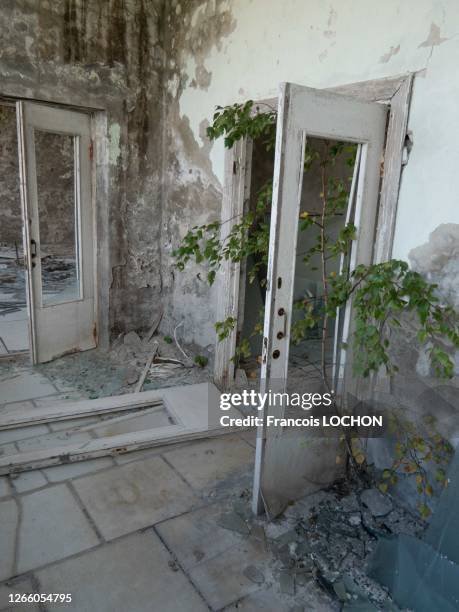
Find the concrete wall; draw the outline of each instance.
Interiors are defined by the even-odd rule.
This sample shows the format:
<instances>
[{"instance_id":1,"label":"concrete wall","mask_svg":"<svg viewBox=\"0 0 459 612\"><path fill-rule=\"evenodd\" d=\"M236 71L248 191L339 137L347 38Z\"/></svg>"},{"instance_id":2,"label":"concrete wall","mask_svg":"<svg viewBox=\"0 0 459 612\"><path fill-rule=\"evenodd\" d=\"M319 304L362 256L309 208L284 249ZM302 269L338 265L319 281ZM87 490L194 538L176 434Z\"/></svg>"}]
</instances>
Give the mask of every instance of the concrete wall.
<instances>
[{"instance_id":1,"label":"concrete wall","mask_svg":"<svg viewBox=\"0 0 459 612\"><path fill-rule=\"evenodd\" d=\"M459 81L456 67L459 59L459 38L455 35L459 19L459 4L453 0L386 0L337 0L326 2L315 0L225 0L191 1L171 0L166 20L167 90L167 189L163 217L163 261L167 263L169 254L190 225L220 217L224 151L221 141L211 145L205 137L205 128L211 120L215 106L275 96L282 80L320 88L396 75L410 71L417 71L409 124L414 144L402 181L394 249L394 257L406 259L410 250L428 241L429 233L442 223L459 223L458 188L455 178L459 161L459 150L454 135L459 127L457 108ZM208 291L194 271L181 276L165 271L166 310L173 320L184 318L187 337L204 344L213 342L212 316L216 290Z\"/></svg>"},{"instance_id":2,"label":"concrete wall","mask_svg":"<svg viewBox=\"0 0 459 612\"><path fill-rule=\"evenodd\" d=\"M110 323L112 335L124 330L146 328L160 306L161 279L160 268L161 167L162 133L161 123L163 54L161 36L163 0L108 0L104 2L92 2L88 0L2 0L0 14L0 30L2 34L2 48L0 54L0 94L98 109L106 112L107 124L102 136L107 139L108 147L105 182L109 194L106 209L97 211L101 220L106 215L106 226L100 225L101 237L109 248L104 282L109 296Z\"/></svg>"},{"instance_id":3,"label":"concrete wall","mask_svg":"<svg viewBox=\"0 0 459 612\"><path fill-rule=\"evenodd\" d=\"M95 3L88 0L2 0L0 26L3 37L0 59L0 94L84 106L106 111L107 123L102 133L108 144L106 184L108 190L107 231L102 228L108 247L105 291L109 297L111 333L147 327L164 299L163 328L169 330L183 319L182 338L211 348L215 339L213 327L218 286L209 290L198 269L179 274L172 266L171 253L191 225L220 217L224 153L222 142L210 143L204 135L216 105L276 96L279 82L287 80L318 88L400 74L409 71L417 71L409 127L413 134L414 146L402 180L394 255L406 259L410 250L428 241L429 233L442 223L459 223L458 190L453 180L459 160L459 153L454 137L459 121L457 110L459 42L454 29L459 17L459 5L453 0L387 0L336 0L326 3L315 0L176 0L109 0Z\"/></svg>"}]
</instances>

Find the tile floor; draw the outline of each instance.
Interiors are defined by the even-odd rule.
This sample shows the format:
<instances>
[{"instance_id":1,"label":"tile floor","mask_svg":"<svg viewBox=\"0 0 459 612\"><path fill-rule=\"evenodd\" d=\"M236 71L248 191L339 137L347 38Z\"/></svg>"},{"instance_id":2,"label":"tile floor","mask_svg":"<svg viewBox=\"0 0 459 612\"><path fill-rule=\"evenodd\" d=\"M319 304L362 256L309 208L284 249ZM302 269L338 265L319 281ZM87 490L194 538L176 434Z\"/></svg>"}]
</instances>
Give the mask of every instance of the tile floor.
<instances>
[{"instance_id":1,"label":"tile floor","mask_svg":"<svg viewBox=\"0 0 459 612\"><path fill-rule=\"evenodd\" d=\"M218 438L162 447L24 473L15 477L0 477L0 610L74 610L80 612L192 612L228 610L289 612L303 610L332 610L307 590L292 597L280 593L278 583L272 572L269 551L258 539L219 526L219 519L241 495L249 509L255 440L252 432ZM24 364L0 370L0 410L6 405L37 406L63 397L56 380ZM15 593L71 593L73 602L64 604L9 604L9 597ZM245 576L247 566L254 566L264 574L263 584L254 582ZM27 431L21 444L32 443L34 435L43 438L43 425ZM4 449L17 444L11 432L3 432L0 442ZM80 391L67 388L67 396L78 397Z\"/></svg>"}]
</instances>

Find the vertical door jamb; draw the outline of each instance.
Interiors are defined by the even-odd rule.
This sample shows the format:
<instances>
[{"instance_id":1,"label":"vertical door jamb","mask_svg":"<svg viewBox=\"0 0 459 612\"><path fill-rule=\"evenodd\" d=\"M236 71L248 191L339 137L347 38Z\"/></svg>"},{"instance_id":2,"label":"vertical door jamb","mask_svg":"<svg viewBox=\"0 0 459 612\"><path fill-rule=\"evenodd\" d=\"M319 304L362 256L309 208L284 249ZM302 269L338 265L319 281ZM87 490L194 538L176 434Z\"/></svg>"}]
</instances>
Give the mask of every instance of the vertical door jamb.
<instances>
[{"instance_id":1,"label":"vertical door jamb","mask_svg":"<svg viewBox=\"0 0 459 612\"><path fill-rule=\"evenodd\" d=\"M373 80L329 88L328 91L351 95L361 100L386 102L390 104L385 154L385 159L375 245L375 262L383 261L391 257L397 207L398 192L400 187L403 151L407 128L409 110L414 74L410 73L401 76ZM226 150L225 163L225 180L222 213L223 220L243 212L243 202L237 199L244 189L246 199L250 188L250 174L232 171L239 157L245 158L245 167L250 169L251 151L239 149L240 143L236 143L233 149ZM240 265L225 262L222 274L222 294L220 294L217 316L217 320L223 320L229 315L239 320L241 301L240 285L236 282L241 273ZM231 382L234 371L230 361L234 353L236 333L222 342L217 342L214 375L215 382L221 388L226 388ZM250 146L249 141L243 141L242 148ZM269 102L278 103L277 98ZM237 292L230 294L227 290Z\"/></svg>"},{"instance_id":2,"label":"vertical door jamb","mask_svg":"<svg viewBox=\"0 0 459 612\"><path fill-rule=\"evenodd\" d=\"M28 328L30 356L32 364L37 364L37 359L34 302L34 293L31 270L33 264L31 250L30 225L31 221L29 207L27 177L26 167L27 163L24 128L24 110L22 101L17 101L16 104L19 170L21 202L23 245L23 262L26 280L26 291L28 315Z\"/></svg>"},{"instance_id":3,"label":"vertical door jamb","mask_svg":"<svg viewBox=\"0 0 459 612\"><path fill-rule=\"evenodd\" d=\"M235 353L237 337L241 265L228 260L223 262L219 277L220 284L217 311L217 321L222 321L232 317L235 321L234 327L226 339L220 341L216 340L214 375L214 382L221 389L226 389L230 387L234 378L234 363L232 359ZM226 238L235 224L239 223L244 211L244 205L250 185L250 175L252 148L247 139L243 139L234 144L232 148L226 151L225 160L225 173L222 212L221 241Z\"/></svg>"}]
</instances>

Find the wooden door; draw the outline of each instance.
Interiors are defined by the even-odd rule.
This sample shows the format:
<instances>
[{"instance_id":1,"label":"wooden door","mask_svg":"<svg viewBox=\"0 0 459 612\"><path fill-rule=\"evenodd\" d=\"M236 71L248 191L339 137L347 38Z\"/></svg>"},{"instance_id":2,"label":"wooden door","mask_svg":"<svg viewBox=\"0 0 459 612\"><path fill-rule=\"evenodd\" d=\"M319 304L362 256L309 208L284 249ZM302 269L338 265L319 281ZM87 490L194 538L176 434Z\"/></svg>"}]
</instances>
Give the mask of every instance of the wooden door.
<instances>
[{"instance_id":1,"label":"wooden door","mask_svg":"<svg viewBox=\"0 0 459 612\"><path fill-rule=\"evenodd\" d=\"M277 391L284 391L288 375L289 350L298 225L302 187L305 145L308 136L359 144L359 169L356 189L354 219L358 232L352 257L354 265L371 262L374 242L381 168L388 108L383 104L364 102L330 92L284 83L281 87L278 110L272 211L271 218L267 290L264 329L261 382L262 392L273 388ZM258 430L254 484L254 510L259 513L263 507L272 515L276 515L291 499L302 496L311 455L300 440L284 436L279 428L266 426L268 414L281 417L284 411L280 408L264 409L263 424Z\"/></svg>"},{"instance_id":2,"label":"wooden door","mask_svg":"<svg viewBox=\"0 0 459 612\"><path fill-rule=\"evenodd\" d=\"M64 354L94 348L97 342L95 290L95 239L91 184L90 135L90 118L87 114L29 102L17 102L17 109L25 259L27 272L27 290L30 324L30 343L33 363L46 362Z\"/></svg>"}]
</instances>

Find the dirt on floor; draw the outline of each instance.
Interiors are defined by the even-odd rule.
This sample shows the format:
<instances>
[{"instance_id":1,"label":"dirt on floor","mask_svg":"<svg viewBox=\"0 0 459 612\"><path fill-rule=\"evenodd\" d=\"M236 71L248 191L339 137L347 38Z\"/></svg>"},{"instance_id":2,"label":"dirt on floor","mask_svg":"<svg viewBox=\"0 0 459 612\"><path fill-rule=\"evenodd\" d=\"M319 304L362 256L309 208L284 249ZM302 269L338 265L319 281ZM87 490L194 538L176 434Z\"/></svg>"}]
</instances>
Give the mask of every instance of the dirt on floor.
<instances>
[{"instance_id":1,"label":"dirt on floor","mask_svg":"<svg viewBox=\"0 0 459 612\"><path fill-rule=\"evenodd\" d=\"M396 611L400 609L393 601L386 589L367 575L366 570L379 538L404 534L418 536L424 531L425 524L391 498L376 489L365 489L356 483L340 482L331 487L308 496L291 505L281 518L271 521L253 518L249 504L250 492L246 491L219 520L220 526L262 541L269 553L270 561L265 567L249 566L244 570L244 575L257 584L274 583L281 594L292 599L292 611L308 610L297 602L308 601L313 592L317 601L324 602L329 610L342 610L346 612Z\"/></svg>"}]
</instances>

